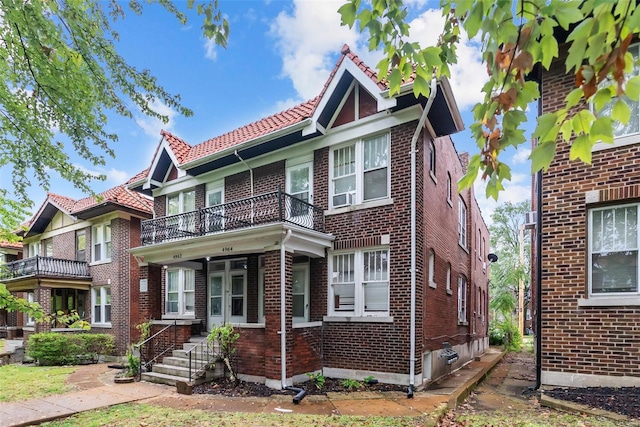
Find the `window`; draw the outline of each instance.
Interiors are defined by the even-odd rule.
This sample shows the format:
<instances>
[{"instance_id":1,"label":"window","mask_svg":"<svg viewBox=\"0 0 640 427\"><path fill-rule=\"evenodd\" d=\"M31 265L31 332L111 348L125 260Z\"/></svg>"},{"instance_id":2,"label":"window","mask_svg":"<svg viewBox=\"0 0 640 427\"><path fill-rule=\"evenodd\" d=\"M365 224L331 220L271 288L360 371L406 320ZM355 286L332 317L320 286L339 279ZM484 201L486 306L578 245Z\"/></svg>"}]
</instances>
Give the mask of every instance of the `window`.
<instances>
[{"instance_id":1,"label":"window","mask_svg":"<svg viewBox=\"0 0 640 427\"><path fill-rule=\"evenodd\" d=\"M92 322L98 324L111 324L111 291L110 286L100 286L92 289L92 305L93 309L92 316Z\"/></svg>"},{"instance_id":2,"label":"window","mask_svg":"<svg viewBox=\"0 0 640 427\"><path fill-rule=\"evenodd\" d=\"M447 180L446 189L447 197L447 201L451 206L452 204L452 183L451 176L449 172L447 172Z\"/></svg>"},{"instance_id":3,"label":"window","mask_svg":"<svg viewBox=\"0 0 640 427\"><path fill-rule=\"evenodd\" d=\"M637 134L640 133L640 105L638 101L634 101L625 96L621 97L630 109L631 114L628 123L624 125L618 122L614 122L614 136L616 139ZM628 77L636 76L640 74L640 65L638 64L639 50L640 44L636 44L628 48L628 52L632 54L634 61L633 69ZM615 96L610 103L604 106L600 112L596 112L593 104L591 104L591 110L601 116L610 116L617 99Z\"/></svg>"},{"instance_id":4,"label":"window","mask_svg":"<svg viewBox=\"0 0 640 427\"><path fill-rule=\"evenodd\" d=\"M331 162L330 168L331 172L331 195L332 207L346 206L389 197L390 178L389 167L389 138L388 133L368 139L361 140L346 146L334 149L330 158Z\"/></svg>"},{"instance_id":5,"label":"window","mask_svg":"<svg viewBox=\"0 0 640 427\"><path fill-rule=\"evenodd\" d=\"M436 175L436 150L433 141L429 141L429 170L431 174Z\"/></svg>"},{"instance_id":6,"label":"window","mask_svg":"<svg viewBox=\"0 0 640 427\"><path fill-rule=\"evenodd\" d=\"M84 230L76 232L76 261L86 261L86 234Z\"/></svg>"},{"instance_id":7,"label":"window","mask_svg":"<svg viewBox=\"0 0 640 427\"><path fill-rule=\"evenodd\" d=\"M35 324L35 318L30 315L27 315L26 327L27 326L34 326ZM32 305L35 301L35 295L33 292L29 292L28 294L27 292L27 301Z\"/></svg>"},{"instance_id":8,"label":"window","mask_svg":"<svg viewBox=\"0 0 640 427\"><path fill-rule=\"evenodd\" d=\"M446 280L446 289L448 294L450 294L452 293L451 284L451 264L449 263L447 263Z\"/></svg>"},{"instance_id":9,"label":"window","mask_svg":"<svg viewBox=\"0 0 640 427\"><path fill-rule=\"evenodd\" d=\"M85 319L85 302L88 296L88 291L63 288L55 288L51 290L51 312L54 313L63 312L64 314L68 314L73 311L76 311L81 319ZM57 324L53 327L64 327L64 324Z\"/></svg>"},{"instance_id":10,"label":"window","mask_svg":"<svg viewBox=\"0 0 640 427\"><path fill-rule=\"evenodd\" d=\"M194 314L195 310L195 270L187 269L177 268L179 269L168 269L166 275L166 314L189 315Z\"/></svg>"},{"instance_id":11,"label":"window","mask_svg":"<svg viewBox=\"0 0 640 427\"><path fill-rule=\"evenodd\" d=\"M258 261L258 265L259 295L259 311L258 313L259 323L265 323L265 288L264 284L265 276L265 256L259 256Z\"/></svg>"},{"instance_id":12,"label":"window","mask_svg":"<svg viewBox=\"0 0 640 427\"><path fill-rule=\"evenodd\" d=\"M309 268L308 264L294 264L292 271L292 301L293 323L308 322L309 320Z\"/></svg>"},{"instance_id":13,"label":"window","mask_svg":"<svg viewBox=\"0 0 640 427\"><path fill-rule=\"evenodd\" d=\"M36 242L29 243L28 248L28 253L29 257L34 257L38 255L40 255L40 241Z\"/></svg>"},{"instance_id":14,"label":"window","mask_svg":"<svg viewBox=\"0 0 640 427\"><path fill-rule=\"evenodd\" d=\"M466 309L467 299L467 282L465 277L461 275L458 279L458 323L466 323L467 319Z\"/></svg>"},{"instance_id":15,"label":"window","mask_svg":"<svg viewBox=\"0 0 640 427\"><path fill-rule=\"evenodd\" d=\"M459 213L458 236L458 242L463 248L467 247L466 243L467 237L467 209L465 204L462 198L459 198Z\"/></svg>"},{"instance_id":16,"label":"window","mask_svg":"<svg viewBox=\"0 0 640 427\"><path fill-rule=\"evenodd\" d=\"M482 236L481 231L482 230L478 229L477 240L477 256L479 260L482 260Z\"/></svg>"},{"instance_id":17,"label":"window","mask_svg":"<svg viewBox=\"0 0 640 427\"><path fill-rule=\"evenodd\" d=\"M330 274L331 279L330 302L330 309L334 315L360 316L366 316L387 315L389 308L389 249L369 249L346 253L335 254L331 257Z\"/></svg>"},{"instance_id":18,"label":"window","mask_svg":"<svg viewBox=\"0 0 640 427\"><path fill-rule=\"evenodd\" d=\"M191 190L178 193L167 196L167 215L173 215L181 213L189 212L195 210L195 190Z\"/></svg>"},{"instance_id":19,"label":"window","mask_svg":"<svg viewBox=\"0 0 640 427\"><path fill-rule=\"evenodd\" d=\"M106 223L98 225L92 227L92 245L93 249L92 254L92 258L93 262L107 262L111 260L111 227L110 223Z\"/></svg>"},{"instance_id":20,"label":"window","mask_svg":"<svg viewBox=\"0 0 640 427\"><path fill-rule=\"evenodd\" d=\"M224 187L222 183L215 185L207 185L206 198L205 223L205 230L208 232L216 232L224 229L224 206L221 205L224 203Z\"/></svg>"},{"instance_id":21,"label":"window","mask_svg":"<svg viewBox=\"0 0 640 427\"><path fill-rule=\"evenodd\" d=\"M43 249L44 251L43 255L47 257L53 257L53 240L54 239L50 238L42 241L43 245Z\"/></svg>"},{"instance_id":22,"label":"window","mask_svg":"<svg viewBox=\"0 0 640 427\"><path fill-rule=\"evenodd\" d=\"M638 204L591 209L589 213L589 295L638 294Z\"/></svg>"},{"instance_id":23,"label":"window","mask_svg":"<svg viewBox=\"0 0 640 427\"><path fill-rule=\"evenodd\" d=\"M429 286L433 287L434 288L436 287L435 278L435 254L433 250L429 250Z\"/></svg>"}]
</instances>

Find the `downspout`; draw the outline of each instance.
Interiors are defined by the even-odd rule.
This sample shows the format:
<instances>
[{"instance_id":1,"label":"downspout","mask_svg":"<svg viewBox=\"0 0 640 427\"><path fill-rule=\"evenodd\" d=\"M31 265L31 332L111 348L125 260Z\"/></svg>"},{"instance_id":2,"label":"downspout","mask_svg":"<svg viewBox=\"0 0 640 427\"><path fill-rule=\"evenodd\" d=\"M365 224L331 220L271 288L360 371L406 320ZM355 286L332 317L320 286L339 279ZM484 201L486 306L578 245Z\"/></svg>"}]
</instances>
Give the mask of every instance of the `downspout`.
<instances>
[{"instance_id":1,"label":"downspout","mask_svg":"<svg viewBox=\"0 0 640 427\"><path fill-rule=\"evenodd\" d=\"M234 154L243 164L249 170L250 174L250 185L251 197L255 196L254 195L254 181L253 170L240 155L237 150L235 150Z\"/></svg>"},{"instance_id":2,"label":"downspout","mask_svg":"<svg viewBox=\"0 0 640 427\"><path fill-rule=\"evenodd\" d=\"M536 255L536 329L535 333L536 343L536 381L535 390L539 389L541 385L542 357L542 346L541 342L542 336L542 293L541 289L542 281L542 215L543 211L542 206L542 169L536 173ZM538 103L538 118L542 112L542 100L540 96Z\"/></svg>"},{"instance_id":3,"label":"downspout","mask_svg":"<svg viewBox=\"0 0 640 427\"><path fill-rule=\"evenodd\" d=\"M285 266L286 258L286 248L285 246L291 236L291 230L287 230L285 235L281 242L280 253L280 271L281 287L280 291L281 303L281 328L280 332L281 338L281 385L284 390L287 386L286 381L287 376L286 369L286 270Z\"/></svg>"},{"instance_id":4,"label":"downspout","mask_svg":"<svg viewBox=\"0 0 640 427\"><path fill-rule=\"evenodd\" d=\"M413 394L415 386L414 382L415 372L416 324L416 305L415 301L416 295L416 198L416 149L417 141L426 121L430 109L437 93L437 81L435 77L431 80L431 90L425 106L411 141L411 246L411 267L410 265L411 281L410 310L410 381L407 393L407 398L413 398Z\"/></svg>"}]
</instances>

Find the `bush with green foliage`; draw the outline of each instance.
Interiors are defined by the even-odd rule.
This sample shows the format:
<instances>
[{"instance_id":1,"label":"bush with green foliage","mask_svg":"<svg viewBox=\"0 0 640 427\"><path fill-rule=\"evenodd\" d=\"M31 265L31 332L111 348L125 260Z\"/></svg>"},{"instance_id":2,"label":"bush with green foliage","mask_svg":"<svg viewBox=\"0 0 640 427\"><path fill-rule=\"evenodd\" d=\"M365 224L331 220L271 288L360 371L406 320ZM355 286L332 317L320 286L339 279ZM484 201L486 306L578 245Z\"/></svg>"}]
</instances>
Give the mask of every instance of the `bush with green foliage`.
<instances>
[{"instance_id":1,"label":"bush with green foliage","mask_svg":"<svg viewBox=\"0 0 640 427\"><path fill-rule=\"evenodd\" d=\"M505 350L518 352L521 350L522 338L518 328L517 324L509 319L506 320L491 322L489 329L489 341L490 345L504 345Z\"/></svg>"},{"instance_id":2,"label":"bush with green foliage","mask_svg":"<svg viewBox=\"0 0 640 427\"><path fill-rule=\"evenodd\" d=\"M34 359L41 365L69 365L85 363L89 362L93 363L97 362L99 355L112 354L115 346L113 336L108 334L91 334L87 333L75 334L68 334L62 333L49 332L34 334L29 337L26 352L28 356Z\"/></svg>"},{"instance_id":3,"label":"bush with green foliage","mask_svg":"<svg viewBox=\"0 0 640 427\"><path fill-rule=\"evenodd\" d=\"M225 325L214 326L210 332L207 338L209 342L217 345L217 350L218 356L224 363L229 372L229 378L232 382L236 382L237 377L235 368L234 367L235 357L237 350L235 346L236 341L240 338L240 334L236 332L231 324L223 324Z\"/></svg>"},{"instance_id":4,"label":"bush with green foliage","mask_svg":"<svg viewBox=\"0 0 640 427\"><path fill-rule=\"evenodd\" d=\"M314 373L306 373L307 377L308 376L315 386L319 390L323 388L325 382L325 378L324 375L320 372L316 372Z\"/></svg>"}]
</instances>

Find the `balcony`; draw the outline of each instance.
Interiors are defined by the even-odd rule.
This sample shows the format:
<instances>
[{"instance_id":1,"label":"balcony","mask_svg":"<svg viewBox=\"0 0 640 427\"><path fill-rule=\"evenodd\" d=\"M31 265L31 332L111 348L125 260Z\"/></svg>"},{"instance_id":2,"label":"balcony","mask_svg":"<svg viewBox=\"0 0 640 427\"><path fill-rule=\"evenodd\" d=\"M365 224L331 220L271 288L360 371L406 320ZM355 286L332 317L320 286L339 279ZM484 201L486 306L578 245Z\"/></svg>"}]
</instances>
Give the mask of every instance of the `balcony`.
<instances>
[{"instance_id":1,"label":"balcony","mask_svg":"<svg viewBox=\"0 0 640 427\"><path fill-rule=\"evenodd\" d=\"M7 282L28 277L75 278L85 279L90 277L88 266L87 262L40 256L32 257L11 262L0 266L0 280Z\"/></svg>"},{"instance_id":2,"label":"balcony","mask_svg":"<svg viewBox=\"0 0 640 427\"><path fill-rule=\"evenodd\" d=\"M281 191L277 191L211 207L203 208L194 211L142 221L141 228L141 246L147 246L171 241L182 240L200 236L222 233L232 230L244 229L266 224L288 222L313 231L324 232L324 218L322 209Z\"/></svg>"}]
</instances>

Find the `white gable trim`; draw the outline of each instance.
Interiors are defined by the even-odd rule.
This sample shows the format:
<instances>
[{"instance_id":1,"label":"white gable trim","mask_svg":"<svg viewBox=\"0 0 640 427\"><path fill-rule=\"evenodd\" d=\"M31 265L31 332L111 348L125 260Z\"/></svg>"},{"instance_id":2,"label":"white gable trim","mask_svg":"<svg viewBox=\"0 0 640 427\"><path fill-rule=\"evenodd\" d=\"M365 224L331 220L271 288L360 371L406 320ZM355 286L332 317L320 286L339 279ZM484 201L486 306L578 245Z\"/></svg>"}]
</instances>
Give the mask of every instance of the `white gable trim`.
<instances>
[{"instance_id":1,"label":"white gable trim","mask_svg":"<svg viewBox=\"0 0 640 427\"><path fill-rule=\"evenodd\" d=\"M151 176L152 177L157 167L164 150L168 154L172 162L174 167L176 167L178 173L178 177L186 176L186 171L178 167L179 163L165 137L163 136L161 140L154 156L152 160L151 166L148 173L143 185L142 189L150 189L152 184L158 185L157 181L152 180ZM164 175L163 181L167 181L166 180L170 171L170 167Z\"/></svg>"},{"instance_id":2,"label":"white gable trim","mask_svg":"<svg viewBox=\"0 0 640 427\"><path fill-rule=\"evenodd\" d=\"M316 108L310 125L303 130L303 136L311 134L317 131L320 128L317 122L320 115L327 106L328 101L337 88L337 84L347 71L359 84L363 88L376 99L378 112L396 107L397 103L397 99L393 97L383 96L383 93L374 81L368 76L350 59L345 57L336 72L322 98ZM353 88L353 83L349 88L347 92ZM344 102L344 97L341 104L341 106Z\"/></svg>"}]
</instances>

